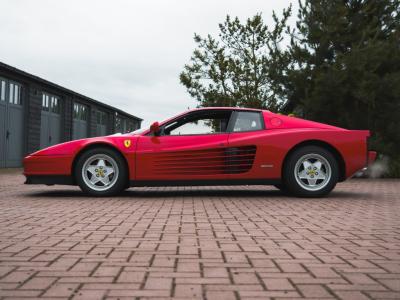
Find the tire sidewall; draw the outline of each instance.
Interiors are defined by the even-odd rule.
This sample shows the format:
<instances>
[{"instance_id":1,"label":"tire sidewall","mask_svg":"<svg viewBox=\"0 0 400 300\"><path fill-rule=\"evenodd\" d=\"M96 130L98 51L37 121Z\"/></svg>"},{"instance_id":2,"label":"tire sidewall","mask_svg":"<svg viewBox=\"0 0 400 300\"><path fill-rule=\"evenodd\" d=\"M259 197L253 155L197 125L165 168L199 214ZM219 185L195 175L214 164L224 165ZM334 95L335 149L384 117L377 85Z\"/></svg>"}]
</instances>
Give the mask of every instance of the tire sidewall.
<instances>
[{"instance_id":1,"label":"tire sidewall","mask_svg":"<svg viewBox=\"0 0 400 300\"><path fill-rule=\"evenodd\" d=\"M336 159L332 153L324 148L317 146L313 146L305 146L298 149L291 153L284 165L283 174L283 181L285 184L285 186L293 195L301 197L321 197L326 195L332 191L338 181L339 177L339 170L338 163ZM331 176L328 183L322 189L315 191L310 191L303 188L297 181L295 177L295 172L294 172L297 161L303 156L308 154L316 154L320 155L326 159L330 165L331 169Z\"/></svg>"},{"instance_id":2,"label":"tire sidewall","mask_svg":"<svg viewBox=\"0 0 400 300\"><path fill-rule=\"evenodd\" d=\"M125 162L122 156L118 152L108 148L102 147L91 149L84 152L78 159L75 166L74 173L76 181L80 188L87 194L94 196L110 196L115 195L122 191L125 187L126 188L128 176L127 167ZM104 154L112 157L115 161L117 165L119 170L119 174L116 182L111 188L104 191L97 191L90 188L84 181L82 177L82 169L85 163L88 159L97 154Z\"/></svg>"},{"instance_id":3,"label":"tire sidewall","mask_svg":"<svg viewBox=\"0 0 400 300\"><path fill-rule=\"evenodd\" d=\"M283 181L281 183L277 184L274 185L274 187L280 190L283 194L287 194L288 192L288 190Z\"/></svg>"}]
</instances>

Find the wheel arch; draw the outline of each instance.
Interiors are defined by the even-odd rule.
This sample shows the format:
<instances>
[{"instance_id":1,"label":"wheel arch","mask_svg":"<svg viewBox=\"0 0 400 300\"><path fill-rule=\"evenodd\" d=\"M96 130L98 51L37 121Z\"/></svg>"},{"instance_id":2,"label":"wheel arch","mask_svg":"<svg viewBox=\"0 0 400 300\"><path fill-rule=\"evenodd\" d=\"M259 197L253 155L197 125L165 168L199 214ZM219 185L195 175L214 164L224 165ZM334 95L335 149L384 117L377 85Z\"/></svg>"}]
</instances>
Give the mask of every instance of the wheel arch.
<instances>
[{"instance_id":1,"label":"wheel arch","mask_svg":"<svg viewBox=\"0 0 400 300\"><path fill-rule=\"evenodd\" d=\"M339 182L344 181L346 178L346 167L345 162L342 155L341 154L336 148L327 142L319 140L307 140L299 143L295 145L287 152L283 161L281 173L281 177L283 178L283 173L284 167L287 161L287 160L292 153L298 149L305 146L318 146L327 150L333 154L338 163L339 171Z\"/></svg>"},{"instance_id":2,"label":"wheel arch","mask_svg":"<svg viewBox=\"0 0 400 300\"><path fill-rule=\"evenodd\" d=\"M114 151L118 154L120 155L123 160L124 161L127 172L128 177L127 178L128 183L129 181L129 175L130 177L129 170L129 165L127 159L119 149L111 144L102 142L94 142L96 143L92 143L85 146L76 153L71 166L71 175L73 179L74 182L76 182L75 174L75 170L77 162L82 155L89 150L101 147L107 148Z\"/></svg>"}]
</instances>

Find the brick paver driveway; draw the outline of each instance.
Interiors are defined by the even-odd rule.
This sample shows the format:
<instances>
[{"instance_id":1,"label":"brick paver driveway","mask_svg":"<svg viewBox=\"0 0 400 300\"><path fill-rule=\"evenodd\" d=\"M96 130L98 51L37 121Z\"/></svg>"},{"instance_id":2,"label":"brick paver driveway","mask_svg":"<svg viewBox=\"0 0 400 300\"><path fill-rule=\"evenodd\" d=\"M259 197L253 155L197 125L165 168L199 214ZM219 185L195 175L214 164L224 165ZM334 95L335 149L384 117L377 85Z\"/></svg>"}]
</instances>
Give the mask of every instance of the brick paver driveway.
<instances>
[{"instance_id":1,"label":"brick paver driveway","mask_svg":"<svg viewBox=\"0 0 400 300\"><path fill-rule=\"evenodd\" d=\"M354 180L339 184L328 199L299 199L286 197L272 187L214 187L131 189L119 197L98 199L83 196L76 187L51 187L22 185L24 179L18 172L0 172L0 299L38 297L57 299L131 299L137 297L149 299L173 298L178 299L287 299L291 298L346 299L400 299L400 180Z\"/></svg>"}]
</instances>

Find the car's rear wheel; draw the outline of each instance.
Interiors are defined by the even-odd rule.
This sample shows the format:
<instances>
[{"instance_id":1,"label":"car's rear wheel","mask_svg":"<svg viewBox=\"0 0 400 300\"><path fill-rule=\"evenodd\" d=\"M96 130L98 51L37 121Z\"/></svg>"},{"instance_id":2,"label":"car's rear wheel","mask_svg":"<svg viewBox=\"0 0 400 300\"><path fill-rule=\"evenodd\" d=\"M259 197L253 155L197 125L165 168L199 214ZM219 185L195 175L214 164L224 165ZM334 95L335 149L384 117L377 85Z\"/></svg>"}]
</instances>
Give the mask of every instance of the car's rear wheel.
<instances>
[{"instance_id":1,"label":"car's rear wheel","mask_svg":"<svg viewBox=\"0 0 400 300\"><path fill-rule=\"evenodd\" d=\"M98 147L100 148L90 149L85 152L79 157L75 167L75 177L78 184L83 191L91 195L98 196L109 196L114 195L120 192L125 188L128 176L125 162L119 153L111 149L103 147Z\"/></svg>"},{"instance_id":2,"label":"car's rear wheel","mask_svg":"<svg viewBox=\"0 0 400 300\"><path fill-rule=\"evenodd\" d=\"M339 175L339 170L337 161L330 151L318 146L305 146L296 150L290 155L285 163L283 173L284 186L287 187L288 191L296 196L303 197L321 197L327 195L335 186L338 181Z\"/></svg>"}]
</instances>

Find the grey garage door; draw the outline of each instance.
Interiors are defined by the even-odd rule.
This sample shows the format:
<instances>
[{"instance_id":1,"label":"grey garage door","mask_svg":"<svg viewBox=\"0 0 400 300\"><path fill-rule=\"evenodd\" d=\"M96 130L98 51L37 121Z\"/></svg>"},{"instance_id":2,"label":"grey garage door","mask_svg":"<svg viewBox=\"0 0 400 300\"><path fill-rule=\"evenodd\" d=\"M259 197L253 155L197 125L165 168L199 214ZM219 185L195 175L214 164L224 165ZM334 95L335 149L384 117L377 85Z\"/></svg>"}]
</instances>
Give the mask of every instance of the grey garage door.
<instances>
[{"instance_id":1,"label":"grey garage door","mask_svg":"<svg viewBox=\"0 0 400 300\"><path fill-rule=\"evenodd\" d=\"M42 99L41 124L40 139L40 147L43 148L51 146L60 143L61 121L61 115L60 117L61 109L61 102L60 98L43 92Z\"/></svg>"},{"instance_id":2,"label":"grey garage door","mask_svg":"<svg viewBox=\"0 0 400 300\"><path fill-rule=\"evenodd\" d=\"M18 167L22 165L23 149L23 128L24 124L23 111L23 107L21 99L21 85L3 78L0 78L0 167Z\"/></svg>"},{"instance_id":3,"label":"grey garage door","mask_svg":"<svg viewBox=\"0 0 400 300\"><path fill-rule=\"evenodd\" d=\"M88 107L82 104L78 103L74 103L73 112L73 132L72 136L73 140L85 138L88 136Z\"/></svg>"},{"instance_id":4,"label":"grey garage door","mask_svg":"<svg viewBox=\"0 0 400 300\"><path fill-rule=\"evenodd\" d=\"M107 113L99 110L97 110L96 113L96 136L103 136L107 135L107 124L108 120Z\"/></svg>"}]
</instances>

